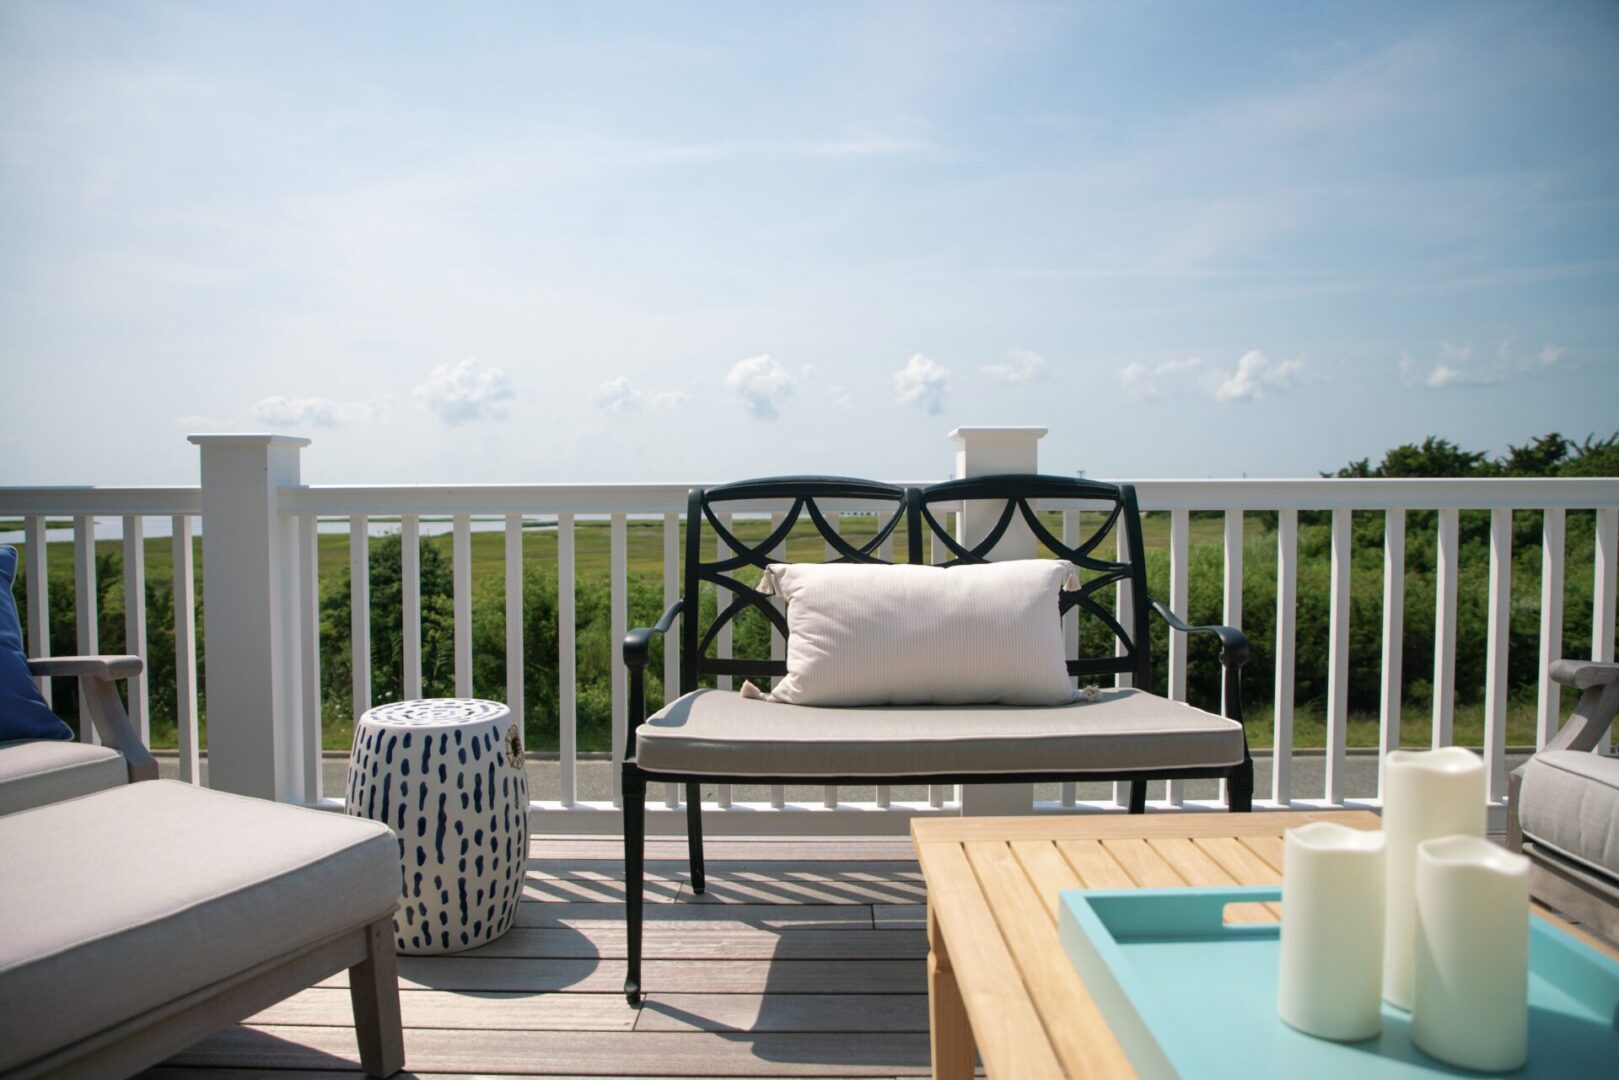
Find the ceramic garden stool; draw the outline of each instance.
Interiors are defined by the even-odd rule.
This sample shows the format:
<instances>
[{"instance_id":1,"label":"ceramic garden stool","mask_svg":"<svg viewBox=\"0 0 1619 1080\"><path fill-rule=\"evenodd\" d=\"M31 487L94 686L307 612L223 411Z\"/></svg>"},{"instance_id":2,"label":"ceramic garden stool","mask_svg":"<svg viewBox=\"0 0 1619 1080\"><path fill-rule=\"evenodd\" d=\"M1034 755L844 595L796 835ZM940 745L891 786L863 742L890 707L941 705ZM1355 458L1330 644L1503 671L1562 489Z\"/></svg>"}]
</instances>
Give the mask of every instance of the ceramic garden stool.
<instances>
[{"instance_id":1,"label":"ceramic garden stool","mask_svg":"<svg viewBox=\"0 0 1619 1080\"><path fill-rule=\"evenodd\" d=\"M388 824L397 836L402 864L402 904L394 919L397 952L405 954L453 953L488 943L506 933L515 919L526 869L528 792L519 728L504 703L473 699L427 699L392 703L369 710L360 718L351 752L346 812Z\"/></svg>"}]
</instances>

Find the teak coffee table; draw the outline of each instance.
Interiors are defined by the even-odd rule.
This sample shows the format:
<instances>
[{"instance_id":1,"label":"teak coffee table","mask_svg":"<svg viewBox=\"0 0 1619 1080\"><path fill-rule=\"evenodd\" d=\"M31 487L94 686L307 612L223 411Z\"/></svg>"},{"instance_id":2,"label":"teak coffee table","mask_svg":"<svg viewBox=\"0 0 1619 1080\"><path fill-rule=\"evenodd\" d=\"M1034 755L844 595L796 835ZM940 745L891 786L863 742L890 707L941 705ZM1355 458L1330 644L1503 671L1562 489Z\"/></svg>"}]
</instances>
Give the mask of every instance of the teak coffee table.
<instances>
[{"instance_id":1,"label":"teak coffee table","mask_svg":"<svg viewBox=\"0 0 1619 1080\"><path fill-rule=\"evenodd\" d=\"M917 820L911 830L927 887L929 998L933 1070L937 1079L973 1076L975 1048L989 1077L1133 1077L1133 1070L1060 943L1057 930L1058 894L1063 889L1255 885L1280 883L1284 830L1324 819L1362 828L1379 828L1379 818L1369 812L1291 812L1230 815L1193 813ZM1276 921L1275 904L1232 906L1228 919ZM1552 922L1615 956L1615 951L1553 917Z\"/></svg>"}]
</instances>

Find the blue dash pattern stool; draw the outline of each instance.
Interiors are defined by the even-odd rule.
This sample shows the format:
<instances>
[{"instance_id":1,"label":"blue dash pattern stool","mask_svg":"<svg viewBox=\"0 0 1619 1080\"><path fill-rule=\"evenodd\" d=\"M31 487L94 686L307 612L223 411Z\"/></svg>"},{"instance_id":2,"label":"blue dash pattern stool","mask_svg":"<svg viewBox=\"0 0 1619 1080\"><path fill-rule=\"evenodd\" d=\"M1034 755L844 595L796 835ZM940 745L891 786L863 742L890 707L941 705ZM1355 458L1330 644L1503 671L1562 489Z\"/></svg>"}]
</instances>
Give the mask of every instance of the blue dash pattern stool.
<instances>
[{"instance_id":1,"label":"blue dash pattern stool","mask_svg":"<svg viewBox=\"0 0 1619 1080\"><path fill-rule=\"evenodd\" d=\"M357 726L351 755L346 812L387 824L398 838L403 902L394 919L397 952L405 954L451 953L477 947L504 935L515 920L526 868L528 792L520 730L504 703L473 699L427 699L390 703L365 712Z\"/></svg>"}]
</instances>

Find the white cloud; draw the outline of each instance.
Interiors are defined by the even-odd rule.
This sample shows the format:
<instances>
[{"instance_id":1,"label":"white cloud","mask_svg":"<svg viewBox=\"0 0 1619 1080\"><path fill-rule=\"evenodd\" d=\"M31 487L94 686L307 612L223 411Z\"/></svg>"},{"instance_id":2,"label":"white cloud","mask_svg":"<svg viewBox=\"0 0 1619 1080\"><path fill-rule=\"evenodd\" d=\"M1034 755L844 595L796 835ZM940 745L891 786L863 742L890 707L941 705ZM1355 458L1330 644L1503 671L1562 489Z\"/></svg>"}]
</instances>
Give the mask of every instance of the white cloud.
<instances>
[{"instance_id":1,"label":"white cloud","mask_svg":"<svg viewBox=\"0 0 1619 1080\"><path fill-rule=\"evenodd\" d=\"M1272 362L1259 350L1251 350L1240 358L1236 369L1230 372L1218 371L1211 372L1206 386L1215 401L1241 401L1258 399L1272 393L1280 393L1301 380L1305 374L1305 363L1299 359Z\"/></svg>"},{"instance_id":2,"label":"white cloud","mask_svg":"<svg viewBox=\"0 0 1619 1080\"><path fill-rule=\"evenodd\" d=\"M1139 361L1128 364L1120 373L1120 381L1126 396L1133 400L1151 400L1161 397L1166 389L1173 391L1184 385L1184 381L1175 378L1193 371L1201 366L1202 360L1198 357L1162 361L1150 365Z\"/></svg>"},{"instance_id":3,"label":"white cloud","mask_svg":"<svg viewBox=\"0 0 1619 1080\"><path fill-rule=\"evenodd\" d=\"M591 396L592 404L597 408L610 414L633 413L645 408L651 411L658 411L675 408L686 404L690 398L685 392L677 390L643 392L634 387L626 376L618 376L598 386Z\"/></svg>"},{"instance_id":4,"label":"white cloud","mask_svg":"<svg viewBox=\"0 0 1619 1080\"><path fill-rule=\"evenodd\" d=\"M1544 367L1556 364L1566 352L1565 347L1549 342L1543 346L1538 355L1539 364Z\"/></svg>"},{"instance_id":5,"label":"white cloud","mask_svg":"<svg viewBox=\"0 0 1619 1080\"><path fill-rule=\"evenodd\" d=\"M1005 361L985 366L982 372L1005 385L1015 385L1032 381L1044 376L1047 362L1043 357L1033 352L1022 350L1010 350Z\"/></svg>"},{"instance_id":6,"label":"white cloud","mask_svg":"<svg viewBox=\"0 0 1619 1080\"><path fill-rule=\"evenodd\" d=\"M412 391L416 400L439 416L443 423L452 424L488 417L504 416L502 403L514 399L515 395L503 370L497 367L485 367L469 357L453 364L443 364L434 368L425 381Z\"/></svg>"},{"instance_id":7,"label":"white cloud","mask_svg":"<svg viewBox=\"0 0 1619 1080\"><path fill-rule=\"evenodd\" d=\"M949 392L948 371L919 352L913 355L902 369L893 375L892 380L897 402L903 405L914 405L930 415L936 415L942 412Z\"/></svg>"},{"instance_id":8,"label":"white cloud","mask_svg":"<svg viewBox=\"0 0 1619 1080\"><path fill-rule=\"evenodd\" d=\"M760 419L775 419L779 414L778 401L792 393L794 380L784 367L767 354L741 360L725 375L724 384L727 389L741 399L751 414Z\"/></svg>"},{"instance_id":9,"label":"white cloud","mask_svg":"<svg viewBox=\"0 0 1619 1080\"><path fill-rule=\"evenodd\" d=\"M1402 356L1400 366L1402 376L1407 384L1433 389L1445 389L1494 385L1503 382L1511 359L1511 342L1503 341L1497 351L1498 359L1495 363L1477 363L1471 342L1458 345L1442 341L1437 357L1430 364L1420 364L1408 355Z\"/></svg>"},{"instance_id":10,"label":"white cloud","mask_svg":"<svg viewBox=\"0 0 1619 1080\"><path fill-rule=\"evenodd\" d=\"M272 395L259 400L248 410L254 422L272 426L301 427L334 427L353 422L363 423L375 419L386 411L386 401L382 399L370 402L340 402L318 397L301 398Z\"/></svg>"},{"instance_id":11,"label":"white cloud","mask_svg":"<svg viewBox=\"0 0 1619 1080\"><path fill-rule=\"evenodd\" d=\"M839 385L833 385L828 388L828 395L831 408L837 411L847 411L851 409L853 404L852 396L846 387Z\"/></svg>"}]
</instances>

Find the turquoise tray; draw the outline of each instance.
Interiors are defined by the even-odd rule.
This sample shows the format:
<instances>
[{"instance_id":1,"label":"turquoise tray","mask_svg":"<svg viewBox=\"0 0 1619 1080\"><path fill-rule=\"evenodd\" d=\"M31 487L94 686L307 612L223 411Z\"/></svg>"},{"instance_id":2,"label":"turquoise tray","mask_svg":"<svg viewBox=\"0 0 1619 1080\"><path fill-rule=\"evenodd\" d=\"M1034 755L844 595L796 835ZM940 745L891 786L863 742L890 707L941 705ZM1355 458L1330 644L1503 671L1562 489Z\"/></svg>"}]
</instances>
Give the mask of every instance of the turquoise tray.
<instances>
[{"instance_id":1,"label":"turquoise tray","mask_svg":"<svg viewBox=\"0 0 1619 1080\"><path fill-rule=\"evenodd\" d=\"M1059 928L1062 943L1137 1072L1144 1077L1220 1078L1305 1077L1321 1080L1447 1075L1479 1076L1425 1056L1411 1043L1409 1014L1384 1004L1382 1034L1375 1040L1343 1044L1308 1036L1286 1025L1276 1014L1279 925L1223 925L1223 909L1229 903L1280 900L1280 887L1103 891L1073 890L1062 892ZM1530 1029L1528 1063L1512 1077L1594 1077L1619 1075L1619 964L1538 917L1531 919Z\"/></svg>"}]
</instances>

